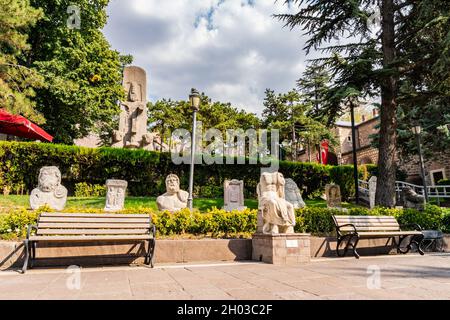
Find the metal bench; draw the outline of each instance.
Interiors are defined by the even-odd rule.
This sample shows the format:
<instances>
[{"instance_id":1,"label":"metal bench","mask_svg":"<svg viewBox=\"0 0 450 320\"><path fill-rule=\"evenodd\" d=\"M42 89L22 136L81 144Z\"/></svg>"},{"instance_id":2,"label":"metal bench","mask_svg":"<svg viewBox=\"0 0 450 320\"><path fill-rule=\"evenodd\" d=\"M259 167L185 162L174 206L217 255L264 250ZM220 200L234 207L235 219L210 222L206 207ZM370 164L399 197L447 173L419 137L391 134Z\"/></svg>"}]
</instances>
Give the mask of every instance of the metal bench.
<instances>
[{"instance_id":1,"label":"metal bench","mask_svg":"<svg viewBox=\"0 0 450 320\"><path fill-rule=\"evenodd\" d=\"M359 255L356 249L358 243L360 239L387 238L392 238L394 243L397 247L397 251L404 254L409 253L412 243L416 245L419 253L423 255L424 253L421 246L424 236L419 225L415 224L411 226L416 231L402 231L396 219L392 216L359 216L337 215L333 215L333 218L337 233L337 243L336 252L339 257L345 256L350 246L352 247L354 256L359 259ZM343 243L345 244L343 254L340 254L340 248Z\"/></svg>"},{"instance_id":2,"label":"metal bench","mask_svg":"<svg viewBox=\"0 0 450 320\"><path fill-rule=\"evenodd\" d=\"M150 216L141 214L100 214L78 213L41 213L38 218L37 225L31 225L28 227L27 236L24 241L25 253L25 259L22 272L25 273L30 261L30 267L33 267L33 263L36 258L36 250L38 242L51 242L55 243L101 241L127 241L134 240L147 242L147 246L144 263L153 267L153 256L155 248L155 236L156 230L154 225L152 225ZM32 235L33 230L36 232Z\"/></svg>"}]
</instances>

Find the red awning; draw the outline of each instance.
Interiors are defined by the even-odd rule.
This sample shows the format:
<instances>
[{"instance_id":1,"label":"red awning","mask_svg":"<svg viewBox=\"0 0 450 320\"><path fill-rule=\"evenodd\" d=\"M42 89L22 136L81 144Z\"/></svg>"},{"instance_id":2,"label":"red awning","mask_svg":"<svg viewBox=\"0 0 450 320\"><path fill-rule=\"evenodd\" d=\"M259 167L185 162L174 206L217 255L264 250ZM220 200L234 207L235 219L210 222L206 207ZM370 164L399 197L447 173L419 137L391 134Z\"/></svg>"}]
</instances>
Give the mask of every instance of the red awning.
<instances>
[{"instance_id":1,"label":"red awning","mask_svg":"<svg viewBox=\"0 0 450 320\"><path fill-rule=\"evenodd\" d=\"M3 109L0 109L0 133L36 140L47 141L51 142L54 138L46 132L41 128L24 117L19 115L13 115L7 112Z\"/></svg>"}]
</instances>

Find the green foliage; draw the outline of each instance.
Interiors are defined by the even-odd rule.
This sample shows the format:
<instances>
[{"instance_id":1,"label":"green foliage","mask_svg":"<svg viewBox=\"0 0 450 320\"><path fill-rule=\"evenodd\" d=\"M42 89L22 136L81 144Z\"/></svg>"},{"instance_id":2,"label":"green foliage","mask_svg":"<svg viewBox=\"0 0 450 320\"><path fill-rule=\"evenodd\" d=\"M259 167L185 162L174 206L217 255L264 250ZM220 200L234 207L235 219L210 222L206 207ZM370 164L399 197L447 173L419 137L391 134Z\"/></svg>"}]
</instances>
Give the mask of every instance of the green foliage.
<instances>
[{"instance_id":1,"label":"green foliage","mask_svg":"<svg viewBox=\"0 0 450 320\"><path fill-rule=\"evenodd\" d=\"M401 212L397 212L396 217L400 225L405 225L418 224L421 228L430 230L442 230L444 226L443 225L443 220L444 214L443 210L439 207L434 205L427 205L426 210L422 212L412 209L405 209Z\"/></svg>"},{"instance_id":2,"label":"green foliage","mask_svg":"<svg viewBox=\"0 0 450 320\"><path fill-rule=\"evenodd\" d=\"M55 141L72 144L74 139L83 137L92 132L103 134L112 132L116 123L115 118L120 111L116 101L124 99L124 91L121 84L122 74L122 66L118 52L111 49L109 44L101 30L105 26L107 17L106 8L109 1L105 0L92 1L88 0L31 0L31 4L37 8L41 8L44 16L28 33L31 50L22 58L45 78L46 86L37 90L35 100L37 104L37 109L46 117L46 124L42 127L55 137ZM80 10L80 29L70 29L66 24L72 19L71 14L66 11L70 5L76 5Z\"/></svg>"},{"instance_id":3,"label":"green foliage","mask_svg":"<svg viewBox=\"0 0 450 320\"><path fill-rule=\"evenodd\" d=\"M90 184L85 182L75 183L75 197L102 197L106 195L106 187L103 185L94 184Z\"/></svg>"},{"instance_id":4,"label":"green foliage","mask_svg":"<svg viewBox=\"0 0 450 320\"><path fill-rule=\"evenodd\" d=\"M5 109L13 114L21 114L38 123L44 123L44 117L35 110L35 103L33 100L36 88L43 86L43 80L38 73L25 64L19 61L23 54L30 49L27 32L38 20L42 18L42 10L31 7L29 0L0 0L0 107Z\"/></svg>"},{"instance_id":5,"label":"green foliage","mask_svg":"<svg viewBox=\"0 0 450 320\"><path fill-rule=\"evenodd\" d=\"M92 185L103 185L107 179L122 179L128 181L128 191L130 196L157 196L165 192L165 178L170 173L176 173L180 178L182 188L186 189L188 185L189 165L174 165L168 153L151 152L143 150L133 150L114 148L99 148L95 149L64 145L36 143L0 142L0 172L3 172L3 187L24 186L25 193L29 193L37 184L38 173L41 166L55 165L62 171L63 183L68 189L70 194L75 194L75 185L82 182ZM296 182L302 192L303 198L314 197L322 194L326 183L333 182L340 184L344 198L352 195L351 188L353 183L352 166L335 167L316 164L281 161L279 170L286 178L290 177ZM195 172L196 197L221 197L223 193L223 183L225 179L232 179L238 177L245 181L245 198L256 198L256 187L259 181L261 165L250 165L247 160L247 164L221 165L196 165Z\"/></svg>"},{"instance_id":6,"label":"green foliage","mask_svg":"<svg viewBox=\"0 0 450 320\"><path fill-rule=\"evenodd\" d=\"M234 107L229 103L217 102L212 102L209 97L202 93L201 98L201 107L197 116L197 121L201 122L204 130L214 128L218 130L225 136L226 130L231 129L241 129L245 130L253 128L257 130L260 126L260 120L255 114L240 110ZM184 129L191 130L192 126L192 111L189 101L176 101L163 99L154 103L148 102L148 122L153 130L159 132L165 143L170 144L171 135L174 130L179 129Z\"/></svg>"},{"instance_id":7,"label":"green foliage","mask_svg":"<svg viewBox=\"0 0 450 320\"><path fill-rule=\"evenodd\" d=\"M124 210L119 213L137 213L151 215L159 237L182 235L209 236L214 238L229 237L248 237L257 230L257 209L247 209L243 211L237 211L227 212L221 209L213 208L203 213L196 211L192 213L186 208L175 213L154 211L147 208L140 208L131 210ZM296 210L296 232L307 232L317 236L335 235L335 228L332 218L332 214L357 215L389 215L394 216L402 227L415 223L426 229L437 229L446 232L450 232L450 213L444 213L441 208L434 206L427 206L424 212L411 209L403 210L399 209L377 208L371 210L363 208L355 208L344 213L340 211L326 208L315 208L309 207ZM10 210L6 215L0 217L0 237L8 239L23 238L26 234L26 225L35 224L39 213L52 211L48 208L42 208L37 211L30 211L23 209ZM83 212L94 213L102 213L102 209L84 209ZM79 212L79 209L67 210L67 212Z\"/></svg>"},{"instance_id":8,"label":"green foliage","mask_svg":"<svg viewBox=\"0 0 450 320\"><path fill-rule=\"evenodd\" d=\"M331 131L322 123L311 116L313 106L310 101L306 99L296 90L292 90L284 94L276 94L272 89L266 89L265 93L264 106L262 113L262 122L265 128L272 129L279 129L280 140L289 142L289 146L285 147L290 153L292 160L297 154L296 150L300 147L300 143L306 145L317 146L325 139L329 141L331 146L336 144L335 138Z\"/></svg>"},{"instance_id":9,"label":"green foliage","mask_svg":"<svg viewBox=\"0 0 450 320\"><path fill-rule=\"evenodd\" d=\"M450 185L450 179L442 179L438 181L437 184L438 185L443 185L447 186Z\"/></svg>"},{"instance_id":10,"label":"green foliage","mask_svg":"<svg viewBox=\"0 0 450 320\"><path fill-rule=\"evenodd\" d=\"M37 211L29 211L25 209L14 209L16 210L11 210L4 216L0 218L0 236L3 238L8 239L25 238L27 231L27 225L35 224L37 219L38 214L44 209Z\"/></svg>"}]
</instances>

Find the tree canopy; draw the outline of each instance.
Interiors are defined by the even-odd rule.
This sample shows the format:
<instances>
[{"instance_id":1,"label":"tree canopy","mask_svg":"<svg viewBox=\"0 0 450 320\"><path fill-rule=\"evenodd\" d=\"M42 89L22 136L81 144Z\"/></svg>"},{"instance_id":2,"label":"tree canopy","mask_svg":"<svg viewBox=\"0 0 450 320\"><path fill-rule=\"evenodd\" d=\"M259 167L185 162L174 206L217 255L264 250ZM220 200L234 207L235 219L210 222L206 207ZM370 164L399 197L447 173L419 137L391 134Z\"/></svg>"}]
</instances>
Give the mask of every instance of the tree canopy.
<instances>
[{"instance_id":1,"label":"tree canopy","mask_svg":"<svg viewBox=\"0 0 450 320\"><path fill-rule=\"evenodd\" d=\"M121 63L118 52L111 49L101 30L107 22L106 7L109 1L105 0L92 1L88 0L31 0L32 7L40 8L44 16L28 32L31 49L21 58L21 64L34 69L45 79L46 87L36 88L36 107L44 116L46 120L44 127L48 132L55 136L55 141L72 144L74 139L85 136L91 132L101 133L112 128L114 124L114 118L120 111L117 101L124 97L124 91L121 85ZM79 10L79 26L71 27L74 19L78 19L78 15L67 9L71 6L76 6Z\"/></svg>"},{"instance_id":2,"label":"tree canopy","mask_svg":"<svg viewBox=\"0 0 450 320\"><path fill-rule=\"evenodd\" d=\"M314 61L329 71L332 83L327 92L325 102L320 111L330 119L337 116L348 103L357 104L358 98L381 96L380 114L379 151L379 171L376 200L377 204L391 207L395 205L395 178L397 153L397 140L399 125L398 113L401 108L408 119L414 110L423 116L426 109L436 105L437 101L442 105L448 95L450 62L447 53L450 47L449 19L450 3L436 0L426 1L396 0L287 0L285 4L298 6L298 12L293 14L284 14L276 16L291 28L300 28L307 37L305 49L308 54L312 49L318 50L325 56Z\"/></svg>"},{"instance_id":3,"label":"tree canopy","mask_svg":"<svg viewBox=\"0 0 450 320\"><path fill-rule=\"evenodd\" d=\"M31 7L29 0L0 0L0 107L14 114L21 114L33 121L40 124L45 121L43 115L36 111L34 99L35 95L35 88L43 87L43 79L36 71L18 63L30 49L28 41L28 34L31 27L43 16L42 10Z\"/></svg>"}]
</instances>

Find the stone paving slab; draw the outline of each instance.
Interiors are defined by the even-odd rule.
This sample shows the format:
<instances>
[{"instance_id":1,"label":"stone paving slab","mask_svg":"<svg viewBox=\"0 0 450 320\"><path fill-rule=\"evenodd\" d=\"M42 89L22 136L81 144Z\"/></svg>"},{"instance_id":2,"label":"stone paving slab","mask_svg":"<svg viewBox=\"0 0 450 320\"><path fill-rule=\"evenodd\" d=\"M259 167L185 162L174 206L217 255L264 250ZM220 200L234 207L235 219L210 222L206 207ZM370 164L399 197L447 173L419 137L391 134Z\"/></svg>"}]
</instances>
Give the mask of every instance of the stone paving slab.
<instances>
[{"instance_id":1,"label":"stone paving slab","mask_svg":"<svg viewBox=\"0 0 450 320\"><path fill-rule=\"evenodd\" d=\"M278 266L255 262L242 263L158 265L153 269L147 267L123 266L99 268L67 269L33 269L23 275L14 270L0 271L0 299L110 299L114 300L135 299L173 300L238 299L261 300L284 299L292 300L329 299L333 300L398 299L450 299L450 254L428 254L424 256L415 255L364 257L358 260L353 258L322 258L297 266Z\"/></svg>"}]
</instances>

